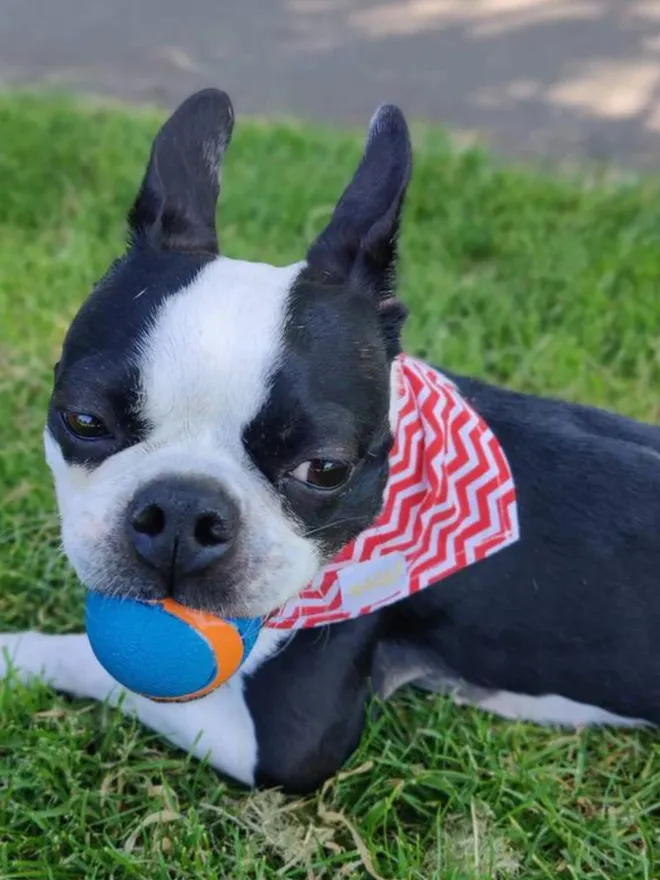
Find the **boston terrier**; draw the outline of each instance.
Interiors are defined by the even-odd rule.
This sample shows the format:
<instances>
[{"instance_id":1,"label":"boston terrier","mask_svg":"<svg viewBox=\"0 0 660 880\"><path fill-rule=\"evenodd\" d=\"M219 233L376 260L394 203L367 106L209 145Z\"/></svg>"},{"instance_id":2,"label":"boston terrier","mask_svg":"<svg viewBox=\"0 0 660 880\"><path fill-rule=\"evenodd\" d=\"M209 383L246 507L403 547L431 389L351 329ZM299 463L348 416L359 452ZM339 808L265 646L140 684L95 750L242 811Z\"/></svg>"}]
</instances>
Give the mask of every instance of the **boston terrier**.
<instances>
[{"instance_id":1,"label":"boston terrier","mask_svg":"<svg viewBox=\"0 0 660 880\"><path fill-rule=\"evenodd\" d=\"M326 226L300 263L279 267L221 256L215 224L221 166L235 119L229 97L212 88L193 95L166 122L154 141L142 185L128 216L129 244L86 300L68 331L55 375L45 434L46 458L54 476L65 553L87 589L146 601L168 597L193 608L233 617L261 616L266 621L250 658L226 684L199 700L176 705L123 692L95 659L85 635L6 634L0 637L0 674L10 666L25 680L38 675L68 695L115 702L150 728L239 782L307 793L339 769L359 743L373 693L385 698L404 685L442 692L507 718L570 726L594 724L656 725L660 712L660 428L584 406L522 395L434 368L401 352L400 333L406 312L396 292L397 238L411 167L411 144L403 114L393 105L380 106L371 122L362 159Z\"/></svg>"}]
</instances>

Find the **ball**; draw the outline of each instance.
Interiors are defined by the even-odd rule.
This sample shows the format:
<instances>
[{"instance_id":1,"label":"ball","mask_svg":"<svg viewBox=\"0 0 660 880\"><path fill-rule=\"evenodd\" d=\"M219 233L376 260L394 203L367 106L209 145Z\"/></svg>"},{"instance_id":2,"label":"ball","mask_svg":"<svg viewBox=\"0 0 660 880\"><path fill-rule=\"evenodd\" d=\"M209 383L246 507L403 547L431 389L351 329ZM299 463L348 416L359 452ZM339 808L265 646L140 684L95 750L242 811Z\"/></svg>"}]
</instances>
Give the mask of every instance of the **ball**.
<instances>
[{"instance_id":1,"label":"ball","mask_svg":"<svg viewBox=\"0 0 660 880\"><path fill-rule=\"evenodd\" d=\"M218 617L210 613L192 610L170 599L149 603L88 592L86 604L86 630L93 652L101 664L115 680L128 689L157 701L186 701L207 695L230 678L247 658L256 642L262 623L259 618L236 619Z\"/></svg>"}]
</instances>

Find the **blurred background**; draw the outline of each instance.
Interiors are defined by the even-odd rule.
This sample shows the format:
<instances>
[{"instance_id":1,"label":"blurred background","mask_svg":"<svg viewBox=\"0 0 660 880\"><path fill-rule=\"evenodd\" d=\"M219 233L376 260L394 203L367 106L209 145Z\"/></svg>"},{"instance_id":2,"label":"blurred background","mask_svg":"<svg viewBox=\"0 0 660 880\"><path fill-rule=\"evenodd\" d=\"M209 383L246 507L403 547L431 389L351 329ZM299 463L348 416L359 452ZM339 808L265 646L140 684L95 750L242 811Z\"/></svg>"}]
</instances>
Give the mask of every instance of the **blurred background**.
<instances>
[{"instance_id":1,"label":"blurred background","mask_svg":"<svg viewBox=\"0 0 660 880\"><path fill-rule=\"evenodd\" d=\"M169 107L200 86L217 85L230 92L240 114L291 115L305 119L363 123L380 101L400 102L411 118L440 121L462 137L484 136L499 152L517 156L590 159L640 166L652 164L660 122L660 3L655 0L239 0L0 0L0 84L47 85Z\"/></svg>"},{"instance_id":2,"label":"blurred background","mask_svg":"<svg viewBox=\"0 0 660 880\"><path fill-rule=\"evenodd\" d=\"M397 102L413 123L414 169L402 231L400 292L410 310L405 347L434 363L525 391L594 404L660 425L660 176L656 173L660 127L660 0L0 0L0 629L69 632L83 627L83 592L63 555L51 481L43 458L42 429L62 340L80 304L126 245L126 214L142 177L152 140L167 111L198 88L215 85L230 93L239 119L223 172L219 228L223 255L282 264L299 260L329 217L359 158L367 123L379 102ZM363 880L366 876L402 880L643 880L660 877L660 741L655 733L583 730L575 733L498 723L482 712L454 708L450 700L404 694L376 715L351 766L316 797L292 802L276 792L245 794L116 713L56 695L45 687L6 687L0 681L0 880L181 880Z\"/></svg>"}]
</instances>

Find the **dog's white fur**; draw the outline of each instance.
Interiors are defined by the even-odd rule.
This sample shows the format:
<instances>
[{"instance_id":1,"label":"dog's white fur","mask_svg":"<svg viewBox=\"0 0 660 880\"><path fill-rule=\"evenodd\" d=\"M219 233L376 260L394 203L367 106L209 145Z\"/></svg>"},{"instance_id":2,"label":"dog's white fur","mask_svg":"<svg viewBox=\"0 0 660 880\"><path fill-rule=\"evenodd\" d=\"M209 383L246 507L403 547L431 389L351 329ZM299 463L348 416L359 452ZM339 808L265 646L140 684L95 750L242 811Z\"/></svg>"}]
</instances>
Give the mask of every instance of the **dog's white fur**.
<instances>
[{"instance_id":1,"label":"dog's white fur","mask_svg":"<svg viewBox=\"0 0 660 880\"><path fill-rule=\"evenodd\" d=\"M129 500L140 487L161 476L198 475L219 480L239 504L242 520L240 542L242 578L240 611L247 617L269 612L299 592L314 577L321 563L314 542L303 537L297 523L285 514L275 493L247 458L242 441L243 431L266 401L270 378L280 363L289 293L302 264L279 267L219 257L204 268L192 283L164 301L142 342L136 363L141 381L139 415L151 427L145 440L108 458L94 470L68 464L50 432L45 435L46 457L54 477L65 551L83 584L110 594L121 584L113 552Z\"/></svg>"},{"instance_id":2,"label":"dog's white fur","mask_svg":"<svg viewBox=\"0 0 660 880\"><path fill-rule=\"evenodd\" d=\"M10 664L25 683L36 677L42 678L57 690L78 697L108 702L160 734L173 744L190 754L207 759L212 767L247 785L254 785L258 754L256 732L243 692L245 678L278 649L285 637L278 631L264 630L246 663L233 678L210 695L191 703L158 703L123 690L100 665L94 656L85 635L45 635L34 632L0 635L0 678L6 676ZM578 703L556 695L537 697L497 691L479 703L479 707L512 720L528 720L540 724L574 726L601 725L642 726L644 722L634 719L623 718L596 707Z\"/></svg>"},{"instance_id":3,"label":"dog's white fur","mask_svg":"<svg viewBox=\"0 0 660 880\"><path fill-rule=\"evenodd\" d=\"M57 690L76 697L104 701L119 707L126 714L136 716L143 724L186 752L208 760L212 767L247 785L254 785L258 752L254 725L243 695L244 678L274 652L285 637L280 631L263 630L249 658L231 680L208 696L191 703L156 703L146 698L126 691L118 685L96 660L86 635L46 635L35 632L0 635L0 679L4 678L11 667L24 683L39 677Z\"/></svg>"},{"instance_id":4,"label":"dog's white fur","mask_svg":"<svg viewBox=\"0 0 660 880\"><path fill-rule=\"evenodd\" d=\"M313 542L304 538L297 524L285 514L273 491L250 463L241 442L243 430L264 403L283 343L288 295L301 264L281 268L218 257L207 266L190 285L165 301L142 342L137 365L141 378L140 414L152 427L145 441L112 456L94 470L67 464L56 441L47 431L45 439L47 458L55 480L65 550L83 583L108 592L116 587L112 553L113 534L134 491L150 480L161 475L199 474L222 481L240 505L247 553L245 575L246 615L269 611L300 591L316 573L321 562ZM10 662L24 681L40 675L58 690L93 700L109 700L186 751L208 757L212 766L247 784L253 784L258 756L255 729L243 695L244 678L276 650L284 636L265 629L245 666L229 682L202 700L185 704L159 704L132 694L126 694L96 661L85 635L48 636L33 632L0 636L0 678L5 675ZM536 697L498 692L481 701L481 707L507 717L569 725L641 723L553 695ZM250 567L250 558L260 560Z\"/></svg>"}]
</instances>

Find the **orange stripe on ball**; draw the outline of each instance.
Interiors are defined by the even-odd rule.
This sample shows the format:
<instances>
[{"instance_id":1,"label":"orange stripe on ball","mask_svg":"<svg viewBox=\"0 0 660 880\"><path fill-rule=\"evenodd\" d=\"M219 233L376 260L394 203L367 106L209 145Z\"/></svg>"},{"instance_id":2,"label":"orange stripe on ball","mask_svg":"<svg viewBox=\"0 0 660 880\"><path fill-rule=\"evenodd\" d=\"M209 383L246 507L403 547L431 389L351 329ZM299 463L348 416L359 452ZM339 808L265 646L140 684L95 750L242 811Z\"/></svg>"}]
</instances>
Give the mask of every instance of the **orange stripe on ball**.
<instances>
[{"instance_id":1,"label":"orange stripe on ball","mask_svg":"<svg viewBox=\"0 0 660 880\"><path fill-rule=\"evenodd\" d=\"M156 698L158 702L183 702L201 698L215 689L227 680L237 671L243 659L244 647L240 634L231 624L213 614L188 608L169 598L160 603L165 611L188 624L206 640L216 660L216 674L212 681L203 688L193 693L179 697Z\"/></svg>"}]
</instances>

